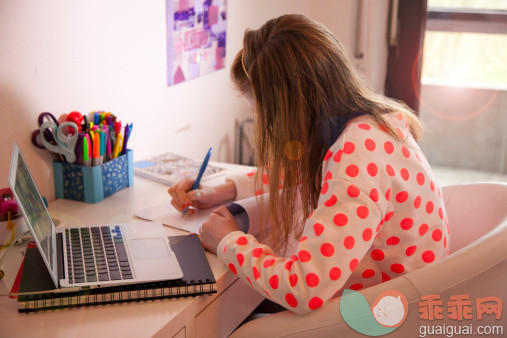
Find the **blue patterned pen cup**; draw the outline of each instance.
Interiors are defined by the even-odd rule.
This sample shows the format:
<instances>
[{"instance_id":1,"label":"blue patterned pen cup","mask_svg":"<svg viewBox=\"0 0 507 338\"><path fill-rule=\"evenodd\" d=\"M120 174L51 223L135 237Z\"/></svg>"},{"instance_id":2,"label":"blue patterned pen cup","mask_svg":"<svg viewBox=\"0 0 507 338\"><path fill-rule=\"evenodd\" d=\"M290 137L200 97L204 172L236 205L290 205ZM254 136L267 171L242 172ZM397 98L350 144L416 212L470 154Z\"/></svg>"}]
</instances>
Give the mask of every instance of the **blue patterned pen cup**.
<instances>
[{"instance_id":1,"label":"blue patterned pen cup","mask_svg":"<svg viewBox=\"0 0 507 338\"><path fill-rule=\"evenodd\" d=\"M133 185L133 154L132 150L127 150L127 153L100 165L92 167L87 167L79 165L59 162L53 162L55 185L55 192L56 198L70 199L74 200L83 201L87 203L96 203L120 190Z\"/></svg>"}]
</instances>

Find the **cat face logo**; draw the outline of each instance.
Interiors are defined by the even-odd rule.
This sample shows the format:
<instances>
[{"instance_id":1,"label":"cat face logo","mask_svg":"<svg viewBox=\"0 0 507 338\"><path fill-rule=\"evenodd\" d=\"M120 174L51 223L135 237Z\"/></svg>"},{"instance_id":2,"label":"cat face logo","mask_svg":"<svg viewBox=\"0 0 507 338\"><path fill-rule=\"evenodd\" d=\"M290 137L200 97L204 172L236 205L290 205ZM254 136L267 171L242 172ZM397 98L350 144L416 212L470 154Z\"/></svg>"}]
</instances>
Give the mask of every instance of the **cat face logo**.
<instances>
[{"instance_id":1,"label":"cat face logo","mask_svg":"<svg viewBox=\"0 0 507 338\"><path fill-rule=\"evenodd\" d=\"M394 290L387 290L379 295L373 303L371 310L375 320L384 327L398 327L405 321L408 311L408 303L406 297L401 292Z\"/></svg>"},{"instance_id":2,"label":"cat face logo","mask_svg":"<svg viewBox=\"0 0 507 338\"><path fill-rule=\"evenodd\" d=\"M354 330L365 335L372 336L379 336L387 334L395 330L402 325L406 318L408 313L408 303L404 294L396 290L388 290L381 293L370 306L364 297L359 292L347 289L343 293L340 302L340 312L345 322Z\"/></svg>"}]
</instances>

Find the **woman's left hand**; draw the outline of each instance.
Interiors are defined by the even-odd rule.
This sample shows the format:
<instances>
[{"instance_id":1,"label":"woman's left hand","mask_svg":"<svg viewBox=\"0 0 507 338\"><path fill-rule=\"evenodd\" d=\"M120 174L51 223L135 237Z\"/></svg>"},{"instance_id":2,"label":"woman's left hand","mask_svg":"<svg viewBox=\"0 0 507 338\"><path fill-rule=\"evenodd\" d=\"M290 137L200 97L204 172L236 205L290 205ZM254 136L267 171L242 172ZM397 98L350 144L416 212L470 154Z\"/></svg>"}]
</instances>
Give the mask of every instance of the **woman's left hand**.
<instances>
[{"instance_id":1,"label":"woman's left hand","mask_svg":"<svg viewBox=\"0 0 507 338\"><path fill-rule=\"evenodd\" d=\"M216 254L218 245L223 238L231 232L240 230L233 215L230 212L225 206L221 206L213 211L206 222L203 223L199 231L201 242L204 248Z\"/></svg>"}]
</instances>

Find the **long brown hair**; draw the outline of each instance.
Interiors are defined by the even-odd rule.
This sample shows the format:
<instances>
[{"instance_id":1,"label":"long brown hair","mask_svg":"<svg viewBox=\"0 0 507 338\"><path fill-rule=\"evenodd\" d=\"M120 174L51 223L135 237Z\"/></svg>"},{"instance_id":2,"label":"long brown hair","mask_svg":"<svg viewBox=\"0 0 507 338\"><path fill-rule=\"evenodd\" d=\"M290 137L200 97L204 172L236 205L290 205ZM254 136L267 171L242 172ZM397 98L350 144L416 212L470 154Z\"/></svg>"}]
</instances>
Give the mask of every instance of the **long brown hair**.
<instances>
[{"instance_id":1,"label":"long brown hair","mask_svg":"<svg viewBox=\"0 0 507 338\"><path fill-rule=\"evenodd\" d=\"M279 248L288 241L290 235L301 236L303 222L317 206L321 187L323 157L345 128L347 122L358 116L367 115L387 127L394 138L399 138L382 116L387 113L400 112L406 116L411 132L416 139L420 136L421 126L417 118L408 107L403 104L375 93L356 72L349 61L345 51L334 35L324 26L304 16L291 14L272 19L256 30L245 30L243 49L238 53L232 65L231 76L236 87L243 94L249 93L255 97L255 120L254 125L256 158L258 169L256 182L260 183L260 178L268 174L270 191L277 191L283 181L283 188L280 194L270 194L269 210L274 222L270 234L274 248ZM298 193L302 202L302 214L294 211Z\"/></svg>"}]
</instances>

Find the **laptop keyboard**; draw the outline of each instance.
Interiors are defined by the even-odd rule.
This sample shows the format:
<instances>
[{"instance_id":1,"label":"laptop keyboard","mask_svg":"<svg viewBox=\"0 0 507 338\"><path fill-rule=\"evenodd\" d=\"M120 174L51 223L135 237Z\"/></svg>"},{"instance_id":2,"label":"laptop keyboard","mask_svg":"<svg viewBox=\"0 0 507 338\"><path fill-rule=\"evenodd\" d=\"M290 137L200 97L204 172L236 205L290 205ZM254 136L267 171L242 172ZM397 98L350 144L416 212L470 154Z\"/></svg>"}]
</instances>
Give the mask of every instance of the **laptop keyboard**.
<instances>
[{"instance_id":1,"label":"laptop keyboard","mask_svg":"<svg viewBox=\"0 0 507 338\"><path fill-rule=\"evenodd\" d=\"M109 226L100 226L102 227L79 228L65 229L66 243L68 276L70 284L107 281L133 279L132 271L130 265L123 240L122 234L119 226L115 226L112 230Z\"/></svg>"}]
</instances>

